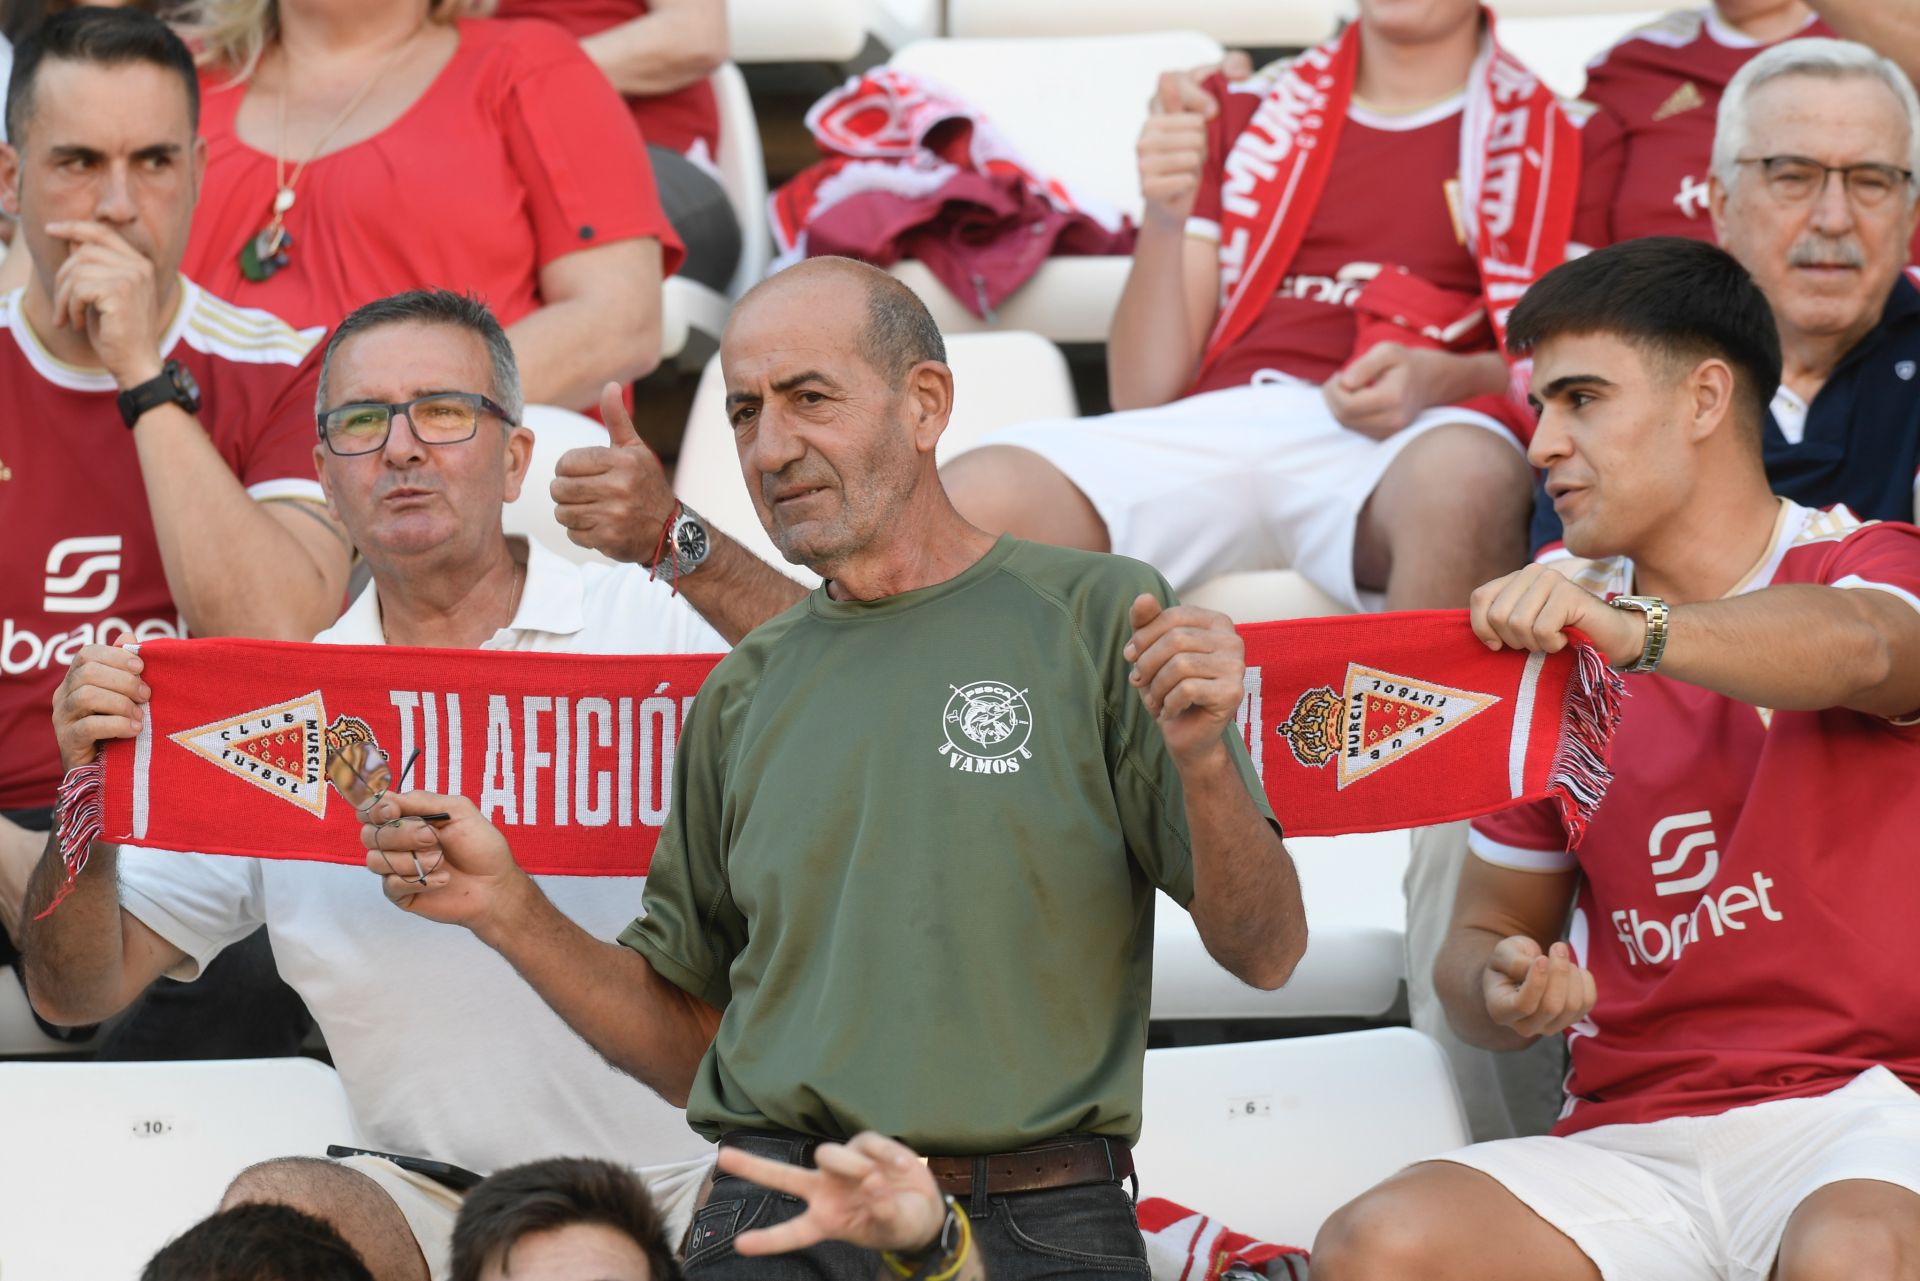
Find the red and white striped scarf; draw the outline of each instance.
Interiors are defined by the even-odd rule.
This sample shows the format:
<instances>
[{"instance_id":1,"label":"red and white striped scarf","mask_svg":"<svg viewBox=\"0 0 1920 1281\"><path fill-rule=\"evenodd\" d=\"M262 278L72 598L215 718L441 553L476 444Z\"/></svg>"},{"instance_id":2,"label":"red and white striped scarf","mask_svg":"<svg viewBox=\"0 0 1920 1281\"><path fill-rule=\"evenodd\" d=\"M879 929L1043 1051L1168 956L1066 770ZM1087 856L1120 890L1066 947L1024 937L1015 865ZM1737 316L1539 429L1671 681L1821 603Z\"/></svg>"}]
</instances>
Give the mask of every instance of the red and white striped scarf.
<instances>
[{"instance_id":1,"label":"red and white striped scarf","mask_svg":"<svg viewBox=\"0 0 1920 1281\"><path fill-rule=\"evenodd\" d=\"M1202 372L1247 330L1281 283L1305 236L1328 180L1358 74L1361 24L1354 22L1339 36L1294 58L1275 74L1273 86L1226 156L1221 225L1221 308L1202 355ZM1469 246L1478 262L1483 296L1496 342L1504 349L1506 319L1526 288L1564 259L1577 194L1580 148L1577 128L1549 89L1495 40L1493 14L1483 9L1484 36L1470 75L1461 132L1460 170Z\"/></svg>"}]
</instances>

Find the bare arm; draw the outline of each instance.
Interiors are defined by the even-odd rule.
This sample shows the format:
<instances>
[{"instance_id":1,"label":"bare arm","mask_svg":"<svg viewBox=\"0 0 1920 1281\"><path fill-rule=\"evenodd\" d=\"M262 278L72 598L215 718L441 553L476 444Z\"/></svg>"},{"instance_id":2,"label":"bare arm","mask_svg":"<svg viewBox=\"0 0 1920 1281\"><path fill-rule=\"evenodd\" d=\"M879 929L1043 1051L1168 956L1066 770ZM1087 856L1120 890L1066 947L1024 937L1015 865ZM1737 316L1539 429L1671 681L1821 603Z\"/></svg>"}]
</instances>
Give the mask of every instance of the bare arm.
<instances>
[{"instance_id":1,"label":"bare arm","mask_svg":"<svg viewBox=\"0 0 1920 1281\"><path fill-rule=\"evenodd\" d=\"M50 835L28 881L20 934L30 998L42 1017L57 1024L75 1025L100 1021L126 1007L156 979L187 959L186 955L119 906L115 846L96 842L71 892L49 916L36 920L65 884L66 873L55 835ZM79 652L53 699L53 721L65 769L92 761L99 740L133 737L144 714L149 692L140 675L141 659L126 648L91 645Z\"/></svg>"},{"instance_id":2,"label":"bare arm","mask_svg":"<svg viewBox=\"0 0 1920 1281\"><path fill-rule=\"evenodd\" d=\"M659 240L644 236L567 253L542 267L538 275L542 306L507 328L522 375L525 402L583 409L592 405L605 381L630 382L651 372L660 361L662 253Z\"/></svg>"},{"instance_id":3,"label":"bare arm","mask_svg":"<svg viewBox=\"0 0 1920 1281\"><path fill-rule=\"evenodd\" d=\"M1559 1032L1591 1010L1594 993L1591 976L1575 965L1559 939L1577 882L1577 872L1535 872L1499 867L1469 853L1464 863L1450 932L1435 962L1434 981L1453 1030L1468 1043L1491 1050L1521 1049L1541 1035Z\"/></svg>"},{"instance_id":4,"label":"bare arm","mask_svg":"<svg viewBox=\"0 0 1920 1281\"><path fill-rule=\"evenodd\" d=\"M730 48L725 0L651 0L646 14L582 39L582 48L623 96L638 97L669 93L707 77L726 60Z\"/></svg>"},{"instance_id":5,"label":"bare arm","mask_svg":"<svg viewBox=\"0 0 1920 1281\"><path fill-rule=\"evenodd\" d=\"M1781 585L1731 599L1678 606L1670 614L1667 648L1659 670L1667 676L1707 688L1751 705L1784 710L1811 710L1840 707L1882 717L1903 717L1920 710L1920 611L1889 593L1867 589L1844 589L1815 585ZM1627 615L1637 630L1645 631L1640 616Z\"/></svg>"},{"instance_id":6,"label":"bare arm","mask_svg":"<svg viewBox=\"0 0 1920 1281\"><path fill-rule=\"evenodd\" d=\"M1206 152L1206 120L1218 111L1218 103L1183 73L1166 73L1161 79L1154 106L1137 147L1145 208L1129 274L1110 329L1109 348L1110 397L1116 410L1161 405L1181 396L1192 381L1216 315L1219 284L1218 246L1187 234L1186 226L1202 176Z\"/></svg>"},{"instance_id":7,"label":"bare arm","mask_svg":"<svg viewBox=\"0 0 1920 1281\"><path fill-rule=\"evenodd\" d=\"M1791 583L1747 593L1732 599L1673 606L1661 673L1755 706L1784 710L1812 710L1841 707L1876 716L1901 718L1920 710L1920 610L1888 591ZM1584 631L1614 666L1627 666L1641 657L1647 625L1643 614L1615 609L1544 566L1531 566L1477 589L1472 599L1473 628L1489 646L1553 652L1565 647L1567 630Z\"/></svg>"},{"instance_id":8,"label":"bare arm","mask_svg":"<svg viewBox=\"0 0 1920 1281\"><path fill-rule=\"evenodd\" d=\"M1920 81L1920 4L1912 0L1808 0L1809 6L1841 37L1867 45L1894 61L1912 80Z\"/></svg>"},{"instance_id":9,"label":"bare arm","mask_svg":"<svg viewBox=\"0 0 1920 1281\"><path fill-rule=\"evenodd\" d=\"M318 503L291 501L257 502L247 493L195 418L171 403L148 412L135 427L134 437L168 589L192 633L204 636L244 636L297 641L309 640L336 618L346 591L351 557L345 534Z\"/></svg>"},{"instance_id":10,"label":"bare arm","mask_svg":"<svg viewBox=\"0 0 1920 1281\"><path fill-rule=\"evenodd\" d=\"M610 446L574 449L561 457L551 487L558 522L568 528L570 540L623 563L652 565L660 548L662 528L677 504L660 462L639 437L622 403L618 384L609 384L602 391L601 410L609 431ZM805 595L805 590L709 524L710 555L698 569L678 579L675 585L701 615L733 645L761 623L790 607Z\"/></svg>"},{"instance_id":11,"label":"bare arm","mask_svg":"<svg viewBox=\"0 0 1920 1281\"><path fill-rule=\"evenodd\" d=\"M1187 605L1164 609L1153 596L1144 594L1134 601L1130 617L1135 630L1124 652L1135 665L1133 680L1149 711L1156 717L1183 784L1193 856L1194 892L1188 909L1211 956L1242 981L1269 990L1284 985L1306 949L1307 927L1296 870L1280 837L1256 807L1224 741L1244 694L1245 666L1242 641L1226 616Z\"/></svg>"},{"instance_id":12,"label":"bare arm","mask_svg":"<svg viewBox=\"0 0 1920 1281\"><path fill-rule=\"evenodd\" d=\"M145 413L134 427L133 436L169 592L193 632L202 635L241 635L306 641L335 618L345 590L349 557L344 535L318 507L302 512L296 505L259 503L250 498L197 419L178 404L167 403ZM162 289L151 262L103 222L75 221L50 223L48 231L73 246L56 274L53 304L56 325L86 333L97 357L124 391L161 374Z\"/></svg>"},{"instance_id":13,"label":"bare arm","mask_svg":"<svg viewBox=\"0 0 1920 1281\"><path fill-rule=\"evenodd\" d=\"M363 827L369 870L381 876L384 893L399 907L427 919L465 927L501 954L556 1013L612 1065L631 1074L675 1106L684 1107L696 1070L719 1024L720 1012L658 975L641 955L624 946L595 939L557 909L515 862L505 839L465 798L413 792L385 797L368 812L375 824L406 815L446 812L452 818L430 826L423 822ZM390 874L389 855L416 852L428 870L424 883Z\"/></svg>"}]
</instances>

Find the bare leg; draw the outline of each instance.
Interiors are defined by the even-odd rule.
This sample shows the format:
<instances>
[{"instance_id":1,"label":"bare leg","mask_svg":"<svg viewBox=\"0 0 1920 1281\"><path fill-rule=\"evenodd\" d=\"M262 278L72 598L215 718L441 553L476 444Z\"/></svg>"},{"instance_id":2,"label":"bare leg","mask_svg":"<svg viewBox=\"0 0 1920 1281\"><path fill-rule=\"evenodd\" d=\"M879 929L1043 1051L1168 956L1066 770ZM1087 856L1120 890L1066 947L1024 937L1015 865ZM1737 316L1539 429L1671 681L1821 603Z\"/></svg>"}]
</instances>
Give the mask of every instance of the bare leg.
<instances>
[{"instance_id":1,"label":"bare leg","mask_svg":"<svg viewBox=\"0 0 1920 1281\"><path fill-rule=\"evenodd\" d=\"M288 1205L329 1223L359 1254L376 1281L429 1281L429 1268L402 1212L385 1190L365 1174L327 1159L292 1157L264 1162L242 1171L227 1189L220 1208L258 1202Z\"/></svg>"},{"instance_id":2,"label":"bare leg","mask_svg":"<svg viewBox=\"0 0 1920 1281\"><path fill-rule=\"evenodd\" d=\"M1920 1278L1920 1196L1897 1185L1876 1180L1859 1179L1833 1183L1817 1189L1796 1207L1788 1222L1773 1272L1778 1281L1913 1281Z\"/></svg>"},{"instance_id":3,"label":"bare leg","mask_svg":"<svg viewBox=\"0 0 1920 1281\"><path fill-rule=\"evenodd\" d=\"M1107 528L1090 501L1067 477L1040 455L1017 446L999 445L973 449L947 462L940 474L953 504L965 519L984 530L1056 545L1103 552L1110 550Z\"/></svg>"},{"instance_id":4,"label":"bare leg","mask_svg":"<svg viewBox=\"0 0 1920 1281\"><path fill-rule=\"evenodd\" d=\"M1532 504L1532 471L1518 451L1483 427L1452 423L1430 430L1408 445L1388 469L1361 512L1355 547L1355 579L1362 588L1385 591L1388 610L1466 608L1471 590L1526 564L1526 520Z\"/></svg>"},{"instance_id":5,"label":"bare leg","mask_svg":"<svg viewBox=\"0 0 1920 1281\"><path fill-rule=\"evenodd\" d=\"M1445 1162L1428 1162L1410 1168L1341 1208L1322 1228L1312 1250L1312 1281L1601 1281L1598 1269L1571 1240L1536 1215L1493 1178L1467 1167Z\"/></svg>"}]
</instances>

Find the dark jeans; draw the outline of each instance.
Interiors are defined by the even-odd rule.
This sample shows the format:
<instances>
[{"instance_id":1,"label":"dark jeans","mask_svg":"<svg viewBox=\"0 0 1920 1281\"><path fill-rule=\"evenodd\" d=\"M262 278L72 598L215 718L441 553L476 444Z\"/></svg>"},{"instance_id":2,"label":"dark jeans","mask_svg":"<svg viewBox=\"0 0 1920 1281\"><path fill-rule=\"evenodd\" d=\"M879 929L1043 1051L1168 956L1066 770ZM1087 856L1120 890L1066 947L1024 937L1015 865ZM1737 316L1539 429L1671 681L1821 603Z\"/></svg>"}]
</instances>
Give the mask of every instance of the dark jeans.
<instances>
[{"instance_id":1,"label":"dark jeans","mask_svg":"<svg viewBox=\"0 0 1920 1281\"><path fill-rule=\"evenodd\" d=\"M243 941L225 949L194 983L181 983L164 977L154 984L95 1046L95 1059L120 1061L276 1057L297 1055L313 1021L300 999L278 974L264 927ZM50 826L51 810L9 812L5 816L29 830L44 831ZM86 1041L95 1029L61 1029L37 1019L44 1031L60 1040ZM17 953L0 930L0 966L16 962ZM14 970L24 986L24 976L16 963Z\"/></svg>"},{"instance_id":2,"label":"dark jeans","mask_svg":"<svg viewBox=\"0 0 1920 1281\"><path fill-rule=\"evenodd\" d=\"M971 1218L975 1243L992 1281L1067 1281L1074 1278L1149 1278L1150 1272L1128 1187L1116 1181L1034 1192L972 1198L963 1203ZM879 1254L834 1241L786 1255L746 1258L737 1254L732 1244L737 1234L797 1217L805 1205L798 1199L724 1174L717 1176L709 1201L695 1215L688 1239L685 1273L689 1281L873 1281L884 1272ZM776 1150L780 1140L757 1139L751 1150L776 1159L790 1159L804 1141L794 1139L786 1156Z\"/></svg>"},{"instance_id":3,"label":"dark jeans","mask_svg":"<svg viewBox=\"0 0 1920 1281\"><path fill-rule=\"evenodd\" d=\"M686 257L678 274L724 294L738 265L742 243L740 226L724 189L711 174L681 154L664 147L649 145L648 151L663 212L686 249Z\"/></svg>"}]
</instances>

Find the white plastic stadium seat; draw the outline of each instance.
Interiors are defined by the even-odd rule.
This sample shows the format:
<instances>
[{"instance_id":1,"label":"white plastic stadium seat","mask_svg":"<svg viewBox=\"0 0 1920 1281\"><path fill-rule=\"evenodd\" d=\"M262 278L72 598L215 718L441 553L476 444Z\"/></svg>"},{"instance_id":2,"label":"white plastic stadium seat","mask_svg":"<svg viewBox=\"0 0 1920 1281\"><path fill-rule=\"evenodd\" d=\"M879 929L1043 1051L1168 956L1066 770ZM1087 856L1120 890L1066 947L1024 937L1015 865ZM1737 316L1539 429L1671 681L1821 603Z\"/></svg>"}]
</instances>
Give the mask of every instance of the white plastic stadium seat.
<instances>
[{"instance_id":1,"label":"white plastic stadium seat","mask_svg":"<svg viewBox=\"0 0 1920 1281\"><path fill-rule=\"evenodd\" d=\"M896 49L914 41L944 35L942 8L942 0L868 0L870 29L882 45L889 49Z\"/></svg>"},{"instance_id":2,"label":"white plastic stadium seat","mask_svg":"<svg viewBox=\"0 0 1920 1281\"><path fill-rule=\"evenodd\" d=\"M869 0L730 0L727 4L732 58L739 63L842 63L854 60L865 47L870 21Z\"/></svg>"},{"instance_id":3,"label":"white plastic stadium seat","mask_svg":"<svg viewBox=\"0 0 1920 1281\"><path fill-rule=\"evenodd\" d=\"M1272 993L1248 986L1222 968L1207 952L1189 914L1164 895L1156 904L1152 1015L1155 1020L1291 1018L1380 1018L1395 1006L1405 974L1403 880L1410 855L1409 835L1403 831L1286 840L1298 871L1309 928L1308 949L1287 985Z\"/></svg>"},{"instance_id":4,"label":"white plastic stadium seat","mask_svg":"<svg viewBox=\"0 0 1920 1281\"><path fill-rule=\"evenodd\" d=\"M988 117L1038 173L1065 181L1085 199L1100 201L1137 218L1141 208L1134 148L1160 73L1218 61L1223 49L1215 39L1195 31L1163 31L1158 33L1046 39L936 39L911 44L894 55L890 65L928 78L960 94ZM1125 281L1128 257L1053 257L1003 306L990 324L973 317L920 263L904 262L894 272L924 299L944 332L959 333L991 328L1029 329L1060 342L1104 342L1111 316Z\"/></svg>"},{"instance_id":5,"label":"white plastic stadium seat","mask_svg":"<svg viewBox=\"0 0 1920 1281\"><path fill-rule=\"evenodd\" d=\"M343 1090L333 1069L308 1058L132 1063L0 1063L0 1135L4 1135L8 1160L0 1163L0 1276L7 1281L71 1281L75 1278L134 1278L155 1250L215 1209L225 1187L245 1166L289 1155L323 1156L328 1143L354 1144L356 1133Z\"/></svg>"},{"instance_id":6,"label":"white plastic stadium seat","mask_svg":"<svg viewBox=\"0 0 1920 1281\"><path fill-rule=\"evenodd\" d=\"M1278 1243L1310 1246L1321 1224L1337 1207L1401 1168L1469 1141L1460 1099L1440 1050L1429 1038L1410 1029L1392 1028L1286 1040L1154 1050L1146 1055L1143 1133L1135 1154L1142 1196L1161 1196L1214 1217L1231 1229Z\"/></svg>"},{"instance_id":7,"label":"white plastic stadium seat","mask_svg":"<svg viewBox=\"0 0 1920 1281\"><path fill-rule=\"evenodd\" d=\"M597 553L572 542L556 519L550 489L559 458L571 448L608 445L608 433L602 425L571 410L545 405L528 405L523 413L524 424L534 433L535 441L528 472L518 498L503 508L503 526L507 533L533 538L570 561L608 563Z\"/></svg>"},{"instance_id":8,"label":"white plastic stadium seat","mask_svg":"<svg viewBox=\"0 0 1920 1281\"><path fill-rule=\"evenodd\" d=\"M737 65L728 62L710 76L718 105L720 142L716 165L741 233L741 257L726 294L677 275L663 283L661 359L665 362L685 351L691 332L698 331L717 339L732 301L763 276L772 254L765 169L759 130L746 80Z\"/></svg>"},{"instance_id":9,"label":"white plastic stadium seat","mask_svg":"<svg viewBox=\"0 0 1920 1281\"><path fill-rule=\"evenodd\" d=\"M1678 4L1652 8L1646 0L1492 0L1503 44L1533 70L1558 95L1575 98L1585 89L1586 67L1631 30L1654 21Z\"/></svg>"},{"instance_id":10,"label":"white plastic stadium seat","mask_svg":"<svg viewBox=\"0 0 1920 1281\"><path fill-rule=\"evenodd\" d=\"M1226 46L1238 48L1294 48L1318 43L1333 33L1342 7L1337 0L1189 0L1174 7L1163 0L1051 0L1037 4L1030 0L948 0L948 34L957 37L1018 37L1128 34L1160 30L1174 14L1182 25L1205 33Z\"/></svg>"},{"instance_id":11,"label":"white plastic stadium seat","mask_svg":"<svg viewBox=\"0 0 1920 1281\"><path fill-rule=\"evenodd\" d=\"M937 455L942 462L972 446L995 428L1030 419L1077 416L1077 403L1064 358L1053 344L1033 333L1003 332L948 337L948 358L955 377L955 408ZM706 367L692 405L676 471L675 490L683 500L748 549L796 580L812 584L818 579L783 559L763 530L742 479L732 433L726 417L724 385L717 355Z\"/></svg>"}]
</instances>

